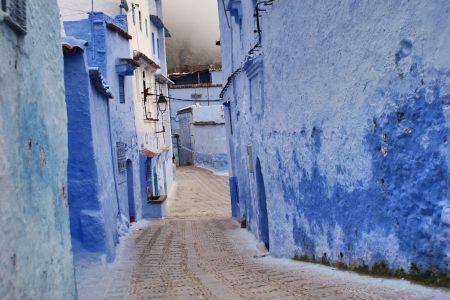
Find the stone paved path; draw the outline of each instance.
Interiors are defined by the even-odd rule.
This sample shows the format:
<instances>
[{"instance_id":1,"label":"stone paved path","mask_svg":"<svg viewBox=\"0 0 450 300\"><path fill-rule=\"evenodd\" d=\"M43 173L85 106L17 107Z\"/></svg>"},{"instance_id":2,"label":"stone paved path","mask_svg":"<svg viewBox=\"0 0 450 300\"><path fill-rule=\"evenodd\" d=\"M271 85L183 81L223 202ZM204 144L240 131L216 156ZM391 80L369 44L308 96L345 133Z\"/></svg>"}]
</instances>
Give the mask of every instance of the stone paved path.
<instances>
[{"instance_id":1,"label":"stone paved path","mask_svg":"<svg viewBox=\"0 0 450 300\"><path fill-rule=\"evenodd\" d=\"M96 273L89 269L84 270L83 280L79 285L80 299L263 299L450 299L450 294L444 291L426 288L398 280L389 280L366 277L317 265L263 257L251 235L230 219L229 197L226 177L215 176L207 171L190 167L177 169L177 191L170 204L169 217L165 220L145 222L137 227L123 242L115 263L104 267ZM89 278L95 282L89 286Z\"/></svg>"}]
</instances>

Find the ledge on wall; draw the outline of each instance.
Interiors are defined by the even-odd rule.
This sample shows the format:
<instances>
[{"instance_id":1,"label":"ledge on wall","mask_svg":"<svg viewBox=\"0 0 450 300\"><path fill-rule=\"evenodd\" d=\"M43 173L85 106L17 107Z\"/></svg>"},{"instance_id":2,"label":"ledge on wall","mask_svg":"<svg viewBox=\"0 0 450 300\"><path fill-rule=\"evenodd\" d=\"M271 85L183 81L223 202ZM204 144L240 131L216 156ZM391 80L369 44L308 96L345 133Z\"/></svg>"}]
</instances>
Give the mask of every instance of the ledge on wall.
<instances>
[{"instance_id":1,"label":"ledge on wall","mask_svg":"<svg viewBox=\"0 0 450 300\"><path fill-rule=\"evenodd\" d=\"M193 122L192 125L203 126L209 126L222 125L226 124L224 122L208 121L195 121L197 122Z\"/></svg>"},{"instance_id":2,"label":"ledge on wall","mask_svg":"<svg viewBox=\"0 0 450 300\"><path fill-rule=\"evenodd\" d=\"M99 68L95 67L96 68L89 68L89 76L95 87L99 92L108 98L112 99L113 97L112 92L111 94L110 88L106 83L103 77L100 72Z\"/></svg>"},{"instance_id":3,"label":"ledge on wall","mask_svg":"<svg viewBox=\"0 0 450 300\"><path fill-rule=\"evenodd\" d=\"M161 195L157 196L149 195L148 194L147 203L152 204L161 204L167 200L167 195Z\"/></svg>"}]
</instances>

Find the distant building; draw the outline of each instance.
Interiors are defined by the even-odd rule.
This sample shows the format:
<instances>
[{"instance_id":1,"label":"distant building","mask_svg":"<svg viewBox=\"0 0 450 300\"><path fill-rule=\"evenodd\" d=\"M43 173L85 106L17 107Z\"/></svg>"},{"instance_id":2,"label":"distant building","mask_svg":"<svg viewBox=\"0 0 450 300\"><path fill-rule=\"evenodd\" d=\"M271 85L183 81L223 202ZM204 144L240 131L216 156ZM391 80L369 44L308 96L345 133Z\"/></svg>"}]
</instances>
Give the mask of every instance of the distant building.
<instances>
[{"instance_id":1,"label":"distant building","mask_svg":"<svg viewBox=\"0 0 450 300\"><path fill-rule=\"evenodd\" d=\"M170 74L170 79L175 83L169 86L169 95L171 98L170 104L172 135L172 145L174 153L175 162L180 165L178 151L180 147L180 121L178 115L178 111L191 105L206 106L220 106L222 103L219 96L223 86L222 83L222 72L220 68L209 68L204 70L188 73L180 73ZM212 112L217 111L217 107L211 110Z\"/></svg>"},{"instance_id":2,"label":"distant building","mask_svg":"<svg viewBox=\"0 0 450 300\"><path fill-rule=\"evenodd\" d=\"M64 99L63 57L59 42L60 37L57 4L53 1L27 0L2 0L0 8L0 181L0 226L1 230L0 255L0 299L77 299L70 237L67 176L67 161L68 157L66 117L66 107Z\"/></svg>"},{"instance_id":3,"label":"distant building","mask_svg":"<svg viewBox=\"0 0 450 300\"><path fill-rule=\"evenodd\" d=\"M272 256L294 257L367 269L379 267L416 274L450 274L450 202L449 186L450 178L450 83L449 70L450 28L441 24L448 24L447 2L395 1L389 3L345 1L257 1L219 0L223 68L226 81L221 95L227 107L226 120L231 161L230 174L233 214L268 247Z\"/></svg>"},{"instance_id":4,"label":"distant building","mask_svg":"<svg viewBox=\"0 0 450 300\"><path fill-rule=\"evenodd\" d=\"M179 163L181 166L192 165L208 169L215 172L228 172L228 160L224 113L223 105L199 106L193 105L178 111L177 115L179 122L179 137L177 145L177 149L179 154Z\"/></svg>"}]
</instances>

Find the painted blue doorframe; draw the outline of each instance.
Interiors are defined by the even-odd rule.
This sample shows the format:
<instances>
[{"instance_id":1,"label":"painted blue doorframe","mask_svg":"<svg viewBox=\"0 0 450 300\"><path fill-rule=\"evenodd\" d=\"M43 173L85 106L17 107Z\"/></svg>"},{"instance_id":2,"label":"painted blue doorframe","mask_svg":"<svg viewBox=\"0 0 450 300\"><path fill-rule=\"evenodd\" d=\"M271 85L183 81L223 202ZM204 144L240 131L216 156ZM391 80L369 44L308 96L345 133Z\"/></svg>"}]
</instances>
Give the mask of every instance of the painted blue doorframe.
<instances>
[{"instance_id":1,"label":"painted blue doorframe","mask_svg":"<svg viewBox=\"0 0 450 300\"><path fill-rule=\"evenodd\" d=\"M260 232L260 238L265 245L268 251L269 249L269 231L268 220L266 200L266 196L263 176L261 170L261 166L259 158L257 158L256 163L256 172L255 172L257 187L257 195L259 204L260 212L259 220Z\"/></svg>"},{"instance_id":2,"label":"painted blue doorframe","mask_svg":"<svg viewBox=\"0 0 450 300\"><path fill-rule=\"evenodd\" d=\"M127 160L127 182L128 196L129 216L130 222L134 222L136 214L135 211L134 189L133 186L134 186L133 181L133 167L132 162L131 160Z\"/></svg>"}]
</instances>

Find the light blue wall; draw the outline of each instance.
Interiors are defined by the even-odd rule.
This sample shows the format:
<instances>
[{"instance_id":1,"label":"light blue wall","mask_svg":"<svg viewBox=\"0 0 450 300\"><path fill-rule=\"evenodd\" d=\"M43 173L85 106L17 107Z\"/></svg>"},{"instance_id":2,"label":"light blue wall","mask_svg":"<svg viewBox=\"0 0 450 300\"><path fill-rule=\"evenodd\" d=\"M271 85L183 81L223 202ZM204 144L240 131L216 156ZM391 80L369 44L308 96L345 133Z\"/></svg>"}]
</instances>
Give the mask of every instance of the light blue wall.
<instances>
[{"instance_id":1,"label":"light blue wall","mask_svg":"<svg viewBox=\"0 0 450 300\"><path fill-rule=\"evenodd\" d=\"M27 5L27 33L19 36L4 20L2 11L0 14L0 91L0 212L1 239L0 248L0 299L76 299L69 224L69 213L67 199L67 164L68 152L67 145L66 108L64 100L63 59L59 42L59 33L58 8L55 1L46 1L28 0Z\"/></svg>"},{"instance_id":2,"label":"light blue wall","mask_svg":"<svg viewBox=\"0 0 450 300\"><path fill-rule=\"evenodd\" d=\"M250 230L261 239L262 221L256 176L248 166L247 145L251 145L251 164L254 168L259 157L267 202L271 255L289 257L297 255L328 259L351 265L371 265L382 262L392 269L404 268L407 272L414 263L423 271L430 268L450 272L450 251L448 239L450 233L449 172L450 79L449 50L448 1L397 1L387 4L352 1L319 3L315 1L277 1L262 14L262 47L246 58L247 53L257 41L252 13L252 1L245 1L228 17L232 27L228 27L223 6L219 5L223 65L226 78L238 67L243 66L223 95L225 101L230 101L231 120L227 120L231 161L230 174L236 178L240 216L246 218Z\"/></svg>"},{"instance_id":3,"label":"light blue wall","mask_svg":"<svg viewBox=\"0 0 450 300\"><path fill-rule=\"evenodd\" d=\"M90 130L79 125L87 123L77 119L69 120L69 126L73 126L74 130L83 131L85 135L92 135L92 144L88 146L93 149L95 154L90 163L86 160L79 161L74 167L91 168L93 163L98 169L97 175L88 177L98 183L98 188L86 196L85 189L78 187L74 188L78 194L73 197L74 201L91 202L96 203L102 209L99 221L89 215L89 220L93 220L96 227L91 230L93 235L100 236L103 231L108 242L104 244L92 237L89 243L82 238L83 234L73 230L73 236L82 241L85 248L92 251L106 252L111 261L114 257L114 246L118 241L119 236L126 233L129 222L130 212L135 214L135 219L140 219L142 215L142 207L139 172L139 155L137 147L137 139L134 116L131 75L133 75L133 68L129 65L126 71L116 66L125 62L119 59L126 59L130 56L128 39L106 27L105 21L114 22L114 20L102 13L95 13L86 20L65 22L65 34L88 40L88 45L86 49L88 67L97 67L102 73L113 99L96 99L95 91L86 95L85 101L91 102L91 108L83 114L73 112L80 117L95 119ZM125 160L131 163L130 168L120 171L118 164L117 142L125 143L126 149ZM120 103L119 88L119 76L124 76L125 103ZM78 82L83 76L75 73L73 83L70 88L77 93L81 90ZM118 16L115 24L125 29L126 22L121 22L122 16ZM73 135L74 150L79 142L81 134ZM128 186L128 171L132 171L133 186ZM129 207L133 202L128 199L129 195L134 195L134 207ZM75 70L77 65L66 68L67 72ZM90 228L92 224L87 220L84 227Z\"/></svg>"},{"instance_id":4,"label":"light blue wall","mask_svg":"<svg viewBox=\"0 0 450 300\"><path fill-rule=\"evenodd\" d=\"M192 164L196 166L205 168L213 171L224 172L228 172L228 161L226 135L223 106L219 105L213 105L209 106L192 106L178 112L178 116L180 128L180 142L179 146L180 150L180 165L188 165Z\"/></svg>"}]
</instances>

